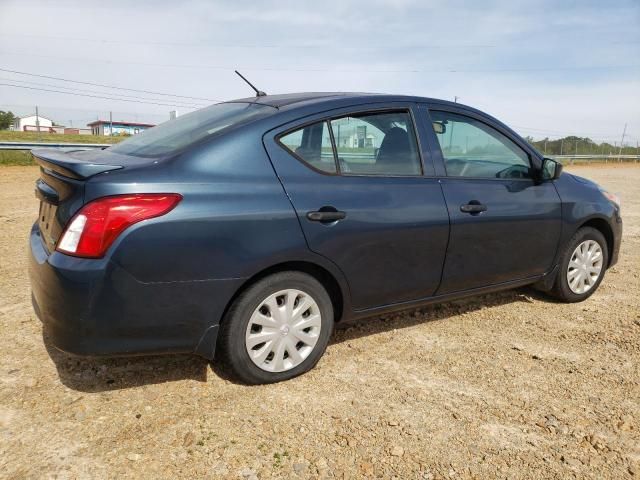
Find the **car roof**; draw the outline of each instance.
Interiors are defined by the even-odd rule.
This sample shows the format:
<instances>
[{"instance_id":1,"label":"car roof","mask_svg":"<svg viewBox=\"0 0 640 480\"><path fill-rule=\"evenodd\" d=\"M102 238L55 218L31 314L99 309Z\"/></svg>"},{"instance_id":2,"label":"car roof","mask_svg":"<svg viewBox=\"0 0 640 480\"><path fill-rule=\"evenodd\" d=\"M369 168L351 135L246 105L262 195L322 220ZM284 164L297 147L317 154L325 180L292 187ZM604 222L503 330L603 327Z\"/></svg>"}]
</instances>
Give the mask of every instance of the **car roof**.
<instances>
[{"instance_id":1,"label":"car roof","mask_svg":"<svg viewBox=\"0 0 640 480\"><path fill-rule=\"evenodd\" d=\"M502 122L489 114L473 107L463 104L435 98L417 96L379 93L351 92L302 92L296 93L257 96L232 100L223 103L247 103L270 106L274 108L273 114L263 120L267 122L271 121L273 125L268 127L276 126L276 122L285 123L291 120L296 120L300 117L339 108L365 104L399 102L423 103L439 105L445 107L451 107L479 115L483 118L492 121L494 125L499 125L517 138L521 138L518 133ZM534 150L535 154L539 156L539 152Z\"/></svg>"},{"instance_id":2,"label":"car roof","mask_svg":"<svg viewBox=\"0 0 640 480\"><path fill-rule=\"evenodd\" d=\"M224 103L252 103L272 106L280 110L285 109L324 103L333 102L337 100L353 101L372 100L376 102L383 102L402 101L453 104L453 102L437 99L425 97L401 95L377 93L355 92L299 92L301 93L278 94L243 98L229 101Z\"/></svg>"}]
</instances>

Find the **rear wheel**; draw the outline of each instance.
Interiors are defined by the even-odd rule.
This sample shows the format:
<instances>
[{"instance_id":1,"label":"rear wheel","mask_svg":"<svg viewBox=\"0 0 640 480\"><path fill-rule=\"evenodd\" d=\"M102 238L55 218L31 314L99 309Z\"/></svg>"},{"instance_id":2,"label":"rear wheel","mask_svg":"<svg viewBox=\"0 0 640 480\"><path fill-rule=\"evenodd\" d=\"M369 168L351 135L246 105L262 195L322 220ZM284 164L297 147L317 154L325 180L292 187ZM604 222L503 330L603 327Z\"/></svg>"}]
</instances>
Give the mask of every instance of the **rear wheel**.
<instances>
[{"instance_id":1,"label":"rear wheel","mask_svg":"<svg viewBox=\"0 0 640 480\"><path fill-rule=\"evenodd\" d=\"M608 262L608 253L606 240L598 230L590 227L584 227L577 231L568 244L561 259L560 269L551 293L562 301L569 302L578 302L584 300L593 294L602 281Z\"/></svg>"},{"instance_id":2,"label":"rear wheel","mask_svg":"<svg viewBox=\"0 0 640 480\"><path fill-rule=\"evenodd\" d=\"M333 329L333 308L327 290L314 278L302 272L282 272L261 279L241 294L234 302L222 322L218 342L217 355L233 376L246 383L252 384L271 383L289 379L306 372L315 366L324 352Z\"/></svg>"}]
</instances>

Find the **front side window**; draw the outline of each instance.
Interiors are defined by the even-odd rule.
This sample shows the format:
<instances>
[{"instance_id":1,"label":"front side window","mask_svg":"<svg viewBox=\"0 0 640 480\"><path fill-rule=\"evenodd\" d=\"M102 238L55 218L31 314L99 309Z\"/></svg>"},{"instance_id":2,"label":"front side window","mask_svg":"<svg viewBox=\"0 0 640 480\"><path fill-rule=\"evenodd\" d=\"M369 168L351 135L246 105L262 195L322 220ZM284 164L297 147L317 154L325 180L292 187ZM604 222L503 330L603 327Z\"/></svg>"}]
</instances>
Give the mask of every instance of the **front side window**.
<instances>
[{"instance_id":1,"label":"front side window","mask_svg":"<svg viewBox=\"0 0 640 480\"><path fill-rule=\"evenodd\" d=\"M532 174L529 157L518 145L498 131L481 122L469 117L453 113L440 111L430 111L434 131L438 139L444 159L447 176L486 178L532 178Z\"/></svg>"},{"instance_id":2,"label":"front side window","mask_svg":"<svg viewBox=\"0 0 640 480\"><path fill-rule=\"evenodd\" d=\"M329 173L337 173L329 129L327 122L317 122L287 134L280 137L279 141L283 145L295 155L313 168Z\"/></svg>"},{"instance_id":3,"label":"front side window","mask_svg":"<svg viewBox=\"0 0 640 480\"><path fill-rule=\"evenodd\" d=\"M338 159L341 172L348 174L403 175L421 175L421 166L417 143L412 122L408 112L401 112L386 112L347 116L335 119L331 121Z\"/></svg>"}]
</instances>

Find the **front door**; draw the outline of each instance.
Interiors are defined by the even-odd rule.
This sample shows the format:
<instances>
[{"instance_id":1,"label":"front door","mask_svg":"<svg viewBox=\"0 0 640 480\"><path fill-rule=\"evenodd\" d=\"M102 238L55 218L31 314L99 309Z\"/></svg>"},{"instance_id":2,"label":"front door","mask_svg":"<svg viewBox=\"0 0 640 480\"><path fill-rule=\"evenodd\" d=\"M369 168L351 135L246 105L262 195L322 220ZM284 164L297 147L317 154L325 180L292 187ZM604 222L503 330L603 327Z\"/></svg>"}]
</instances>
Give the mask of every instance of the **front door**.
<instances>
[{"instance_id":1,"label":"front door","mask_svg":"<svg viewBox=\"0 0 640 480\"><path fill-rule=\"evenodd\" d=\"M559 243L561 226L561 202L553 182L536 183L532 156L503 130L480 115L462 110L440 109L434 106L430 111L430 121L439 145L444 169L441 183L451 221L451 231L439 294L444 294L534 277L549 272Z\"/></svg>"},{"instance_id":2,"label":"front door","mask_svg":"<svg viewBox=\"0 0 640 480\"><path fill-rule=\"evenodd\" d=\"M424 168L432 172L432 165L424 165L410 106L401 108L349 111L343 111L330 117L317 117L302 124L294 123L265 136L265 144L276 171L296 211L310 249L333 261L342 271L348 280L353 307L360 310L427 297L434 294L439 284L448 236L449 218L438 179L424 177Z\"/></svg>"}]
</instances>

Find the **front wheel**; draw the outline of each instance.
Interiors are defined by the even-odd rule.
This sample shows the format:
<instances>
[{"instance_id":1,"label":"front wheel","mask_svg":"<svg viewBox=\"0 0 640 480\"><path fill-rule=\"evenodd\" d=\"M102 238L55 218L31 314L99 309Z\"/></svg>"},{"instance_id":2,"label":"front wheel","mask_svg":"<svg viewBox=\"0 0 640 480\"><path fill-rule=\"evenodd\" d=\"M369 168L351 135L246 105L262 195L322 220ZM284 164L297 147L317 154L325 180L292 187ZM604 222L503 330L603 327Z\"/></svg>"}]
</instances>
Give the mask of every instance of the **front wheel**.
<instances>
[{"instance_id":1,"label":"front wheel","mask_svg":"<svg viewBox=\"0 0 640 480\"><path fill-rule=\"evenodd\" d=\"M602 233L592 227L584 227L577 231L568 244L560 261L560 269L551 293L556 297L565 302L578 302L584 300L594 293L602 281L606 269L608 265L608 251L606 241Z\"/></svg>"},{"instance_id":2,"label":"front wheel","mask_svg":"<svg viewBox=\"0 0 640 480\"><path fill-rule=\"evenodd\" d=\"M282 272L261 279L242 293L234 302L222 322L218 340L217 357L230 371L233 376L248 384L258 384L278 382L295 377L313 368L325 351L333 328L333 306L326 290L313 276L300 272Z\"/></svg>"}]
</instances>

